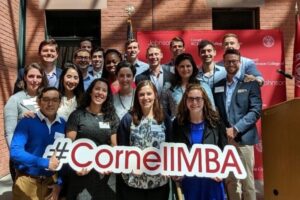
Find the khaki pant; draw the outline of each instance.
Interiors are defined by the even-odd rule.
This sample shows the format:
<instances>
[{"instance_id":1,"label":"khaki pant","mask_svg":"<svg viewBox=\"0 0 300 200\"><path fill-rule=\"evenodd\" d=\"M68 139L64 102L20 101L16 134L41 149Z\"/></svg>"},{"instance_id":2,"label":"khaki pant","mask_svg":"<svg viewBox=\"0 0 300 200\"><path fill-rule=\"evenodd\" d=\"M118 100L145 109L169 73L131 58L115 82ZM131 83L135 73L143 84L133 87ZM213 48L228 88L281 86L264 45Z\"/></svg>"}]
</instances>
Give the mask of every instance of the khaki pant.
<instances>
[{"instance_id":1,"label":"khaki pant","mask_svg":"<svg viewBox=\"0 0 300 200\"><path fill-rule=\"evenodd\" d=\"M254 150L253 145L239 145L233 141L229 141L229 144L235 145L238 152L238 153L247 173L247 175L246 179L236 179L232 173L229 174L228 178L226 178L225 182L227 191L227 195L229 200L256 200L256 195L254 179L253 171L254 167Z\"/></svg>"},{"instance_id":2,"label":"khaki pant","mask_svg":"<svg viewBox=\"0 0 300 200\"><path fill-rule=\"evenodd\" d=\"M39 179L24 175L19 175L17 174L16 180L13 187L13 200L44 200L48 196L51 194L51 190L47 187L55 183L52 177L48 177L44 179Z\"/></svg>"}]
</instances>

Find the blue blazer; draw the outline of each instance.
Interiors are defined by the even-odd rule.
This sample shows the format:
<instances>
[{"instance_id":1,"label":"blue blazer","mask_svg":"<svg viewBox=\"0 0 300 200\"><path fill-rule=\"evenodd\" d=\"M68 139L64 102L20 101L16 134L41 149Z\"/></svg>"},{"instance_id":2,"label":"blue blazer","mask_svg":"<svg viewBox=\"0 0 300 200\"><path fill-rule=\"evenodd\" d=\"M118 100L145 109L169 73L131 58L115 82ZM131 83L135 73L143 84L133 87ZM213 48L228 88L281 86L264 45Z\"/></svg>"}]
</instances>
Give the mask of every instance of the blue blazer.
<instances>
[{"instance_id":1,"label":"blue blazer","mask_svg":"<svg viewBox=\"0 0 300 200\"><path fill-rule=\"evenodd\" d=\"M151 80L150 77L151 73L149 68L148 70L147 70L140 74L136 76L135 81L136 85L140 82L144 80ZM172 83L174 78L174 74L173 74L169 71L168 71L162 66L161 66L163 70L163 80L164 84L169 82L170 84Z\"/></svg>"},{"instance_id":2,"label":"blue blazer","mask_svg":"<svg viewBox=\"0 0 300 200\"><path fill-rule=\"evenodd\" d=\"M229 107L228 113L226 113L226 79L223 79L214 85L214 89L213 93L216 106L227 128L232 127L236 127L238 131L235 141L242 145L252 145L258 143L258 134L256 124L261 115L262 107L262 102L260 89L259 85L256 81L248 82L239 81L236 87L232 96L231 103Z\"/></svg>"},{"instance_id":3,"label":"blue blazer","mask_svg":"<svg viewBox=\"0 0 300 200\"><path fill-rule=\"evenodd\" d=\"M21 68L18 72L18 74L17 79L15 83L13 92L14 94L21 90L18 86L19 83L22 79L23 81L24 73L24 68ZM62 71L62 69L60 67L56 66L56 76L57 80L55 84L55 86L57 89L59 85L59 81Z\"/></svg>"}]
</instances>

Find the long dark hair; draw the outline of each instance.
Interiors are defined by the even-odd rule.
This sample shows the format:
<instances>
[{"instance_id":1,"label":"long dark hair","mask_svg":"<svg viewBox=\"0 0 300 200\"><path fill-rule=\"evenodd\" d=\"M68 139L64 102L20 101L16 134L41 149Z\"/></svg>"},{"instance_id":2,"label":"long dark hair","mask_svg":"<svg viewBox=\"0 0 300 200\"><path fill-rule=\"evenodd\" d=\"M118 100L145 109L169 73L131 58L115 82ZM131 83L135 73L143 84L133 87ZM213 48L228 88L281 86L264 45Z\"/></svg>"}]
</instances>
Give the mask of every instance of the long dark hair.
<instances>
[{"instance_id":1,"label":"long dark hair","mask_svg":"<svg viewBox=\"0 0 300 200\"><path fill-rule=\"evenodd\" d=\"M145 80L138 83L134 97L134 103L132 109L130 113L131 113L133 119L133 123L138 126L143 116L143 114L141 106L139 102L139 93L142 88L146 86L150 86L154 92L155 98L153 106L153 110L154 118L157 122L159 124L161 124L164 120L164 115L162 107L159 101L158 94L157 90L155 86L152 82L148 80Z\"/></svg>"},{"instance_id":2,"label":"long dark hair","mask_svg":"<svg viewBox=\"0 0 300 200\"><path fill-rule=\"evenodd\" d=\"M173 89L176 86L180 85L182 81L182 79L177 69L177 65L178 67L182 61L186 60L190 61L190 62L192 66L193 72L190 78L189 79L189 83L197 83L199 82L196 78L198 74L198 69L196 64L191 54L187 53L183 53L179 55L178 55L175 60L175 78L172 84Z\"/></svg>"},{"instance_id":3,"label":"long dark hair","mask_svg":"<svg viewBox=\"0 0 300 200\"><path fill-rule=\"evenodd\" d=\"M84 87L82 74L78 67L74 64L70 63L66 63L60 77L59 83L59 87L58 88L60 92L64 97L65 93L64 82L64 77L68 71L70 69L74 69L77 73L79 77L79 82L77 86L76 87L73 92L76 97L76 100L78 104L80 103L84 92Z\"/></svg>"},{"instance_id":4,"label":"long dark hair","mask_svg":"<svg viewBox=\"0 0 300 200\"><path fill-rule=\"evenodd\" d=\"M88 88L86 92L85 92L80 105L79 108L82 109L86 109L91 103L91 95L92 91L95 86L97 82L102 82L106 84L107 86L107 97L103 104L102 103L101 112L105 113L104 114L104 120L107 121L112 121L116 120L115 108L114 108L113 104L112 93L109 84L107 80L103 78L98 78L94 80L93 81Z\"/></svg>"},{"instance_id":5,"label":"long dark hair","mask_svg":"<svg viewBox=\"0 0 300 200\"><path fill-rule=\"evenodd\" d=\"M30 70L33 69L37 69L40 73L42 77L42 81L40 86L39 86L37 94L38 93L42 90L42 89L47 87L48 85L48 80L44 71L42 67L37 63L32 63L28 65L24 68L24 71L23 80L20 81L17 85L17 91L26 90L27 88L27 87L26 83L25 78Z\"/></svg>"},{"instance_id":6,"label":"long dark hair","mask_svg":"<svg viewBox=\"0 0 300 200\"><path fill-rule=\"evenodd\" d=\"M200 84L189 84L186 89L185 93L184 93L182 98L179 104L178 108L177 119L179 124L182 125L189 122L190 118L189 111L186 104L187 102L187 98L190 91L194 90L198 90L202 92L203 102L204 100L203 110L203 114L204 118L207 122L209 126L214 127L216 127L218 125L219 121L219 116L218 112L214 110L210 101L203 87L202 88Z\"/></svg>"}]
</instances>

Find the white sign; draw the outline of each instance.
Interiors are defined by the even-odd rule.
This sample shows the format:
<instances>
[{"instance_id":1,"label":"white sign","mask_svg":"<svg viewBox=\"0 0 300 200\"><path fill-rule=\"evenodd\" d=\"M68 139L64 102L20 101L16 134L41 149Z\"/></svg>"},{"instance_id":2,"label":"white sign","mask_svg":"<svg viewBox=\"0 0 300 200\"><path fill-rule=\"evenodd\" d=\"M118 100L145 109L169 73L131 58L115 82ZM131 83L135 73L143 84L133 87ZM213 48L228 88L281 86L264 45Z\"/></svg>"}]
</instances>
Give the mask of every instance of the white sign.
<instances>
[{"instance_id":1,"label":"white sign","mask_svg":"<svg viewBox=\"0 0 300 200\"><path fill-rule=\"evenodd\" d=\"M161 174L168 176L194 176L216 178L214 177L226 178L231 171L237 179L244 179L247 175L245 169L234 146L230 145L225 146L223 152L215 145L194 144L190 151L184 143L162 143L159 149L152 147L142 150L136 147L128 146L117 146L113 147L106 145L96 146L94 142L88 139L79 139L74 142L67 138L57 138L53 145L48 146L43 156L45 158L50 158L56 149L56 156L60 161L60 165L57 170L61 168L62 164L67 163L76 171L80 171L84 168L88 170L94 169L99 172L128 173L140 174L145 173L151 175Z\"/></svg>"}]
</instances>

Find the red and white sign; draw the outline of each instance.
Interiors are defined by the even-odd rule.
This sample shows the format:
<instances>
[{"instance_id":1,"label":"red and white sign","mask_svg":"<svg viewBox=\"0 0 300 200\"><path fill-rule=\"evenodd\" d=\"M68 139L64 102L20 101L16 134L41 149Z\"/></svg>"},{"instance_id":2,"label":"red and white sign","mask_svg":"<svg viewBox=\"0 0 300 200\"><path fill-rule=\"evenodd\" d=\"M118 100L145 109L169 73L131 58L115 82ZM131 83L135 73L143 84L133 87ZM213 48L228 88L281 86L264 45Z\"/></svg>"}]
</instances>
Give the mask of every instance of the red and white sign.
<instances>
[{"instance_id":1,"label":"red and white sign","mask_svg":"<svg viewBox=\"0 0 300 200\"><path fill-rule=\"evenodd\" d=\"M171 57L169 46L171 39L177 36L184 38L186 52L192 54L197 64L200 65L201 63L198 53L197 46L200 41L205 39L211 41L215 44L217 53L216 61L221 61L223 54L222 43L223 35L230 32L238 35L241 47L240 49L242 56L253 59L258 69L262 74L265 81L261 90L263 102L263 109L287 100L286 99L286 88L285 77L277 72L278 69L285 71L283 45L283 40L282 33L278 30L198 30L186 30L182 31L141 31L137 33L137 38L139 42L141 51L139 55L141 60L145 61L146 49L151 42L160 45L164 56L162 63L166 63L170 61ZM255 167L254 171L255 179L263 180L262 151L261 140L258 145L255 145ZM260 130L260 120L257 124L258 129Z\"/></svg>"},{"instance_id":2,"label":"red and white sign","mask_svg":"<svg viewBox=\"0 0 300 200\"><path fill-rule=\"evenodd\" d=\"M159 149L152 147L147 148L142 150L136 147L122 146L118 146L112 147L108 145L104 145L96 146L94 142L88 139L79 139L74 142L67 138L59 138L55 140L54 144L47 147L43 157L50 158L55 150L60 163L59 170L63 163L68 163L75 171L80 171L84 168L88 170L94 169L100 173L108 172L119 173L128 173L140 174L145 173L151 175L161 174L167 176L193 176L215 178L215 177L226 178L231 171L238 179L243 179L247 177L246 171L234 146L230 145L225 146L223 152L215 145L209 145L195 144L189 151L186 145L181 143L162 143Z\"/></svg>"}]
</instances>

